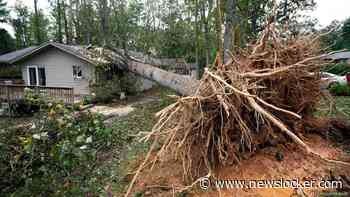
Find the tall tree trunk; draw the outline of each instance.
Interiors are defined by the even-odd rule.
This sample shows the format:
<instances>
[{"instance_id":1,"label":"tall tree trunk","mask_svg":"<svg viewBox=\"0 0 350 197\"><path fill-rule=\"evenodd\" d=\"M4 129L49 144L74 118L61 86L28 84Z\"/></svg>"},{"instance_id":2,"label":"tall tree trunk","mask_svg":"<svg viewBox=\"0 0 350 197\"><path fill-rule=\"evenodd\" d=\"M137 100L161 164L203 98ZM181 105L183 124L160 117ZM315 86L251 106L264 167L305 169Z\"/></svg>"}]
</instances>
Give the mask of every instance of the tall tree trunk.
<instances>
[{"instance_id":1,"label":"tall tree trunk","mask_svg":"<svg viewBox=\"0 0 350 197\"><path fill-rule=\"evenodd\" d=\"M56 18L57 26L57 40L59 43L63 43L62 27L62 12L61 1L59 0L57 0L57 20Z\"/></svg>"},{"instance_id":2,"label":"tall tree trunk","mask_svg":"<svg viewBox=\"0 0 350 197\"><path fill-rule=\"evenodd\" d=\"M69 23L67 15L67 4L64 3L63 6L63 11L64 27L66 40L66 44L70 44L72 43L72 39L71 34L70 27L68 23Z\"/></svg>"},{"instance_id":3,"label":"tall tree trunk","mask_svg":"<svg viewBox=\"0 0 350 197\"><path fill-rule=\"evenodd\" d=\"M73 34L74 38L73 39L73 43L75 44L83 39L81 37L80 21L78 20L79 16L80 8L80 1L78 0L75 1L75 6L73 6L73 0L70 0L70 5L73 7L75 7L75 11L71 10L71 12L70 16L72 21L73 21L74 27Z\"/></svg>"},{"instance_id":4,"label":"tall tree trunk","mask_svg":"<svg viewBox=\"0 0 350 197\"><path fill-rule=\"evenodd\" d=\"M206 7L204 2L203 1L201 8L201 17L203 21L204 29L204 42L206 57L206 65L208 66L210 63L210 51L211 49L210 44L209 27L209 20L207 15L206 17L205 9ZM212 7L212 0L209 0L208 3L209 4L208 9L208 15L209 15L210 11L211 13Z\"/></svg>"},{"instance_id":5,"label":"tall tree trunk","mask_svg":"<svg viewBox=\"0 0 350 197\"><path fill-rule=\"evenodd\" d=\"M226 5L227 12L226 13L225 20L225 24L224 43L224 62L225 62L230 58L231 54L232 51L233 53L234 45L234 33L237 23L236 2L237 4L236 0L227 0Z\"/></svg>"},{"instance_id":6,"label":"tall tree trunk","mask_svg":"<svg viewBox=\"0 0 350 197\"><path fill-rule=\"evenodd\" d=\"M39 20L38 5L37 6L38 0L34 0L34 9L35 13L33 14L35 14L34 18L35 16L34 23L34 29L35 39L36 39L35 41L37 45L41 44L42 41L41 38L39 26Z\"/></svg>"},{"instance_id":7,"label":"tall tree trunk","mask_svg":"<svg viewBox=\"0 0 350 197\"><path fill-rule=\"evenodd\" d=\"M200 79L201 67L199 63L199 35L198 18L198 0L195 0L195 40L195 53L196 69L196 78L199 79Z\"/></svg>"},{"instance_id":8,"label":"tall tree trunk","mask_svg":"<svg viewBox=\"0 0 350 197\"><path fill-rule=\"evenodd\" d=\"M217 47L217 51L218 49L217 55L218 59L216 60L220 61L217 63L220 65L223 58L223 48L222 31L222 17L221 0L216 0L217 4L216 13L216 29Z\"/></svg>"},{"instance_id":9,"label":"tall tree trunk","mask_svg":"<svg viewBox=\"0 0 350 197\"><path fill-rule=\"evenodd\" d=\"M102 45L105 46L109 40L109 32L108 34L109 28L108 22L109 16L110 11L109 13L108 1L106 0L100 0L100 4L101 4L99 8L100 22L101 29L102 35Z\"/></svg>"}]
</instances>

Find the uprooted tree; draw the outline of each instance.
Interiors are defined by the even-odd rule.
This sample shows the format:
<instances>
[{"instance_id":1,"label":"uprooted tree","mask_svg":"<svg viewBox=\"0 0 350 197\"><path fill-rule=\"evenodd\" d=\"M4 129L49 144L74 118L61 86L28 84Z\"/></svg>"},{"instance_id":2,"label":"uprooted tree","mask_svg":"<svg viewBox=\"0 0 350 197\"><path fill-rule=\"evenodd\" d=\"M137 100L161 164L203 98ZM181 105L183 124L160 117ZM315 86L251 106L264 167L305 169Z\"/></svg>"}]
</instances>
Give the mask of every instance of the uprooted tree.
<instances>
[{"instance_id":1,"label":"uprooted tree","mask_svg":"<svg viewBox=\"0 0 350 197\"><path fill-rule=\"evenodd\" d=\"M194 180L204 175L211 176L214 169L221 166L234 164L239 162L244 154L248 152L254 152L265 145L285 142L291 139L308 153L330 163L349 166L348 163L330 160L321 156L304 143L300 136L310 124L305 122L306 117L311 117L321 96L320 83L320 67L326 63L322 59L321 51L317 37L313 36L295 37L289 37L277 32L273 25L269 25L255 44L250 45L245 49L240 50L238 54L225 64L215 63L213 68L205 71L203 78L198 81L164 71L134 58L129 58L129 61L123 62L124 68L158 82L162 85L172 88L186 97L178 97L177 102L165 108L157 114L159 120L150 133L142 139L154 142L145 160L138 170L125 196L130 194L132 186L141 170L148 161L155 145L160 141L162 146L156 155L155 160L160 160L170 155L182 161L185 178L189 180ZM114 56L108 55L110 59L115 60Z\"/></svg>"}]
</instances>

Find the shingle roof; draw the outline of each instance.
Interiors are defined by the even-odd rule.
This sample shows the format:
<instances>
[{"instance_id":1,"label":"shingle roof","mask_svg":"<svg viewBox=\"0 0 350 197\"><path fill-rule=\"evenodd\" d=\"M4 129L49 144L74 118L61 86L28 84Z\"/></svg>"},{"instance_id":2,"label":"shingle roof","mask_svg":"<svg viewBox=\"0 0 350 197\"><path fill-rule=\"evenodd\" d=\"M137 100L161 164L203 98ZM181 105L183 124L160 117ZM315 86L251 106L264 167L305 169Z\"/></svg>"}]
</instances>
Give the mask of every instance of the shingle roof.
<instances>
[{"instance_id":1,"label":"shingle roof","mask_svg":"<svg viewBox=\"0 0 350 197\"><path fill-rule=\"evenodd\" d=\"M326 59L337 60L346 59L350 59L350 51L346 51L344 52L340 52L332 54L324 58Z\"/></svg>"},{"instance_id":2,"label":"shingle roof","mask_svg":"<svg viewBox=\"0 0 350 197\"><path fill-rule=\"evenodd\" d=\"M13 64L24 59L33 55L39 53L44 50L48 47L54 47L88 62L95 65L102 64L108 64L112 63L110 59L113 59L113 64L117 64L116 59L123 59L120 55L125 53L125 51L121 49L118 49L117 52L106 49L101 49L103 48L89 46L79 45L69 45L53 42L49 42L43 44L39 46L34 46L19 50L9 53L0 56L0 63ZM163 65L174 65L180 59L168 59L170 58L157 59L139 52L132 51L128 51L128 55L134 59L149 64L158 66ZM108 57L103 56L102 53ZM190 65L192 68L192 64L187 64Z\"/></svg>"},{"instance_id":3,"label":"shingle roof","mask_svg":"<svg viewBox=\"0 0 350 197\"><path fill-rule=\"evenodd\" d=\"M5 54L0 56L0 63L12 64L27 57L40 52L48 47L55 47L59 49L77 57L93 64L95 63L86 55L86 51L87 51L85 46L66 45L58 43L53 42L49 42L43 44L39 46L34 46L19 50Z\"/></svg>"},{"instance_id":4,"label":"shingle roof","mask_svg":"<svg viewBox=\"0 0 350 197\"><path fill-rule=\"evenodd\" d=\"M0 63L7 63L9 64L17 58L33 51L38 47L34 46L33 47L29 47L24 49L19 50L8 53L5 54L0 56Z\"/></svg>"}]
</instances>

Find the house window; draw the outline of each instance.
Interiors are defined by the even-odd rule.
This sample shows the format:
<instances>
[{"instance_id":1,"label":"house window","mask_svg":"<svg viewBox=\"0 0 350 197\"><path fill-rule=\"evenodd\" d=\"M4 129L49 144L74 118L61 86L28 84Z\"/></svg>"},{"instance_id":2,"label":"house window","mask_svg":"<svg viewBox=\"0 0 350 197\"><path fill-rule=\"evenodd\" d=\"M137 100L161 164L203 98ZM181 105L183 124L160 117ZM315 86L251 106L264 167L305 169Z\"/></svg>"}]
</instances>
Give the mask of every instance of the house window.
<instances>
[{"instance_id":1,"label":"house window","mask_svg":"<svg viewBox=\"0 0 350 197\"><path fill-rule=\"evenodd\" d=\"M46 86L46 76L45 69L44 67L32 66L28 66L27 75L28 81L28 85L35 86Z\"/></svg>"},{"instance_id":2,"label":"house window","mask_svg":"<svg viewBox=\"0 0 350 197\"><path fill-rule=\"evenodd\" d=\"M73 75L74 79L81 79L82 77L82 71L81 66L73 66Z\"/></svg>"}]
</instances>

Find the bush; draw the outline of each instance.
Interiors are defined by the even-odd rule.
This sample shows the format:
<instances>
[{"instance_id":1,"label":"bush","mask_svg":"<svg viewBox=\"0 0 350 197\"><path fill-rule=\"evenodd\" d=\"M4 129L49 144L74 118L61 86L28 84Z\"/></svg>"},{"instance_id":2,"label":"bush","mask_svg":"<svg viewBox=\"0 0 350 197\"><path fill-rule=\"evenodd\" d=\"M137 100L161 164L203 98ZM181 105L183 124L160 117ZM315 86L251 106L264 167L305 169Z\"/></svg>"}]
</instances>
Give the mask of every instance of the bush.
<instances>
[{"instance_id":1,"label":"bush","mask_svg":"<svg viewBox=\"0 0 350 197\"><path fill-rule=\"evenodd\" d=\"M38 93L37 93L32 89L26 88L24 91L24 99L16 100L17 101L11 103L10 108L10 112L12 116L19 116L32 115L35 113L40 111L41 107L45 106L51 101L47 98L45 98Z\"/></svg>"},{"instance_id":2,"label":"bush","mask_svg":"<svg viewBox=\"0 0 350 197\"><path fill-rule=\"evenodd\" d=\"M136 94L138 90L137 88L139 84L137 79L135 75L129 74L122 74L124 75L114 76L112 80L105 80L91 86L93 91L95 95L94 101L103 103L107 103L111 102L114 98L119 98L121 92L125 92L127 95L131 95Z\"/></svg>"},{"instance_id":3,"label":"bush","mask_svg":"<svg viewBox=\"0 0 350 197\"><path fill-rule=\"evenodd\" d=\"M122 146L126 138L126 134L111 132L113 130L104 126L102 117L89 113L76 112L69 108L64 107L63 103L56 103L48 105L44 112L40 112L28 126L22 127L14 125L0 130L0 191L2 195L15 196L98 196L103 190L104 184L109 181L112 170L105 166L105 161L106 157L104 153L109 150Z\"/></svg>"},{"instance_id":4,"label":"bush","mask_svg":"<svg viewBox=\"0 0 350 197\"><path fill-rule=\"evenodd\" d=\"M336 64L332 64L327 66L323 69L324 72L328 72L334 74L342 76L348 74L346 73L350 73L350 65L349 65L346 63L340 63Z\"/></svg>"},{"instance_id":5,"label":"bush","mask_svg":"<svg viewBox=\"0 0 350 197\"><path fill-rule=\"evenodd\" d=\"M348 85L343 85L338 84L334 85L330 87L330 91L333 95L340 96L350 96L350 86Z\"/></svg>"}]
</instances>

